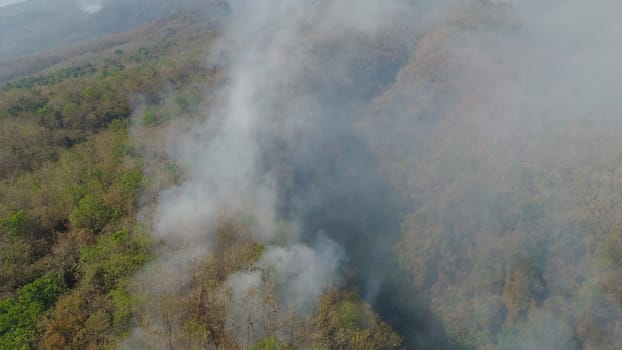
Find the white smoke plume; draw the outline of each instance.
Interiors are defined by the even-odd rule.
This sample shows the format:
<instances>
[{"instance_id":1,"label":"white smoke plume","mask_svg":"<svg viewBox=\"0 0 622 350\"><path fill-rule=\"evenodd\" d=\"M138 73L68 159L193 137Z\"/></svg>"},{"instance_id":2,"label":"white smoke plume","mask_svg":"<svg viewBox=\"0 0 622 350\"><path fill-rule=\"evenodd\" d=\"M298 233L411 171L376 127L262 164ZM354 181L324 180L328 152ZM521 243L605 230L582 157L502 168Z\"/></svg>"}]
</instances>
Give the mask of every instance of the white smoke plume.
<instances>
[{"instance_id":1,"label":"white smoke plume","mask_svg":"<svg viewBox=\"0 0 622 350\"><path fill-rule=\"evenodd\" d=\"M104 5L102 1L82 0L80 2L79 0L79 5L83 13L89 15L93 15L101 11L104 7Z\"/></svg>"},{"instance_id":2,"label":"white smoke plume","mask_svg":"<svg viewBox=\"0 0 622 350\"><path fill-rule=\"evenodd\" d=\"M171 292L188 281L193 261L207 255L214 248L215 238L213 233L221 218L234 213L243 213L253 218L252 239L267 246L256 266L257 270L237 273L228 277L226 285L232 289L234 305L229 316L229 326L234 328L250 317L261 318L261 313L250 305L256 302L250 295L268 282L274 287L281 309L308 312L322 293L331 285L338 285L340 263L345 259L343 251L335 241L317 232L302 232L294 215L283 219L278 209L279 177L275 170L265 166L264 142L272 143L279 136L293 143L298 135L320 126L313 119L333 117L319 106L315 97L301 93L308 83L299 77L309 73L307 65L314 55L313 50L333 35L373 36L383 28L392 25L390 19L400 17L402 6L399 1L366 1L362 4L357 1L306 1L272 0L263 2L249 1L231 1L232 17L219 49L208 59L218 60L229 56L228 83L220 92L218 105L206 112L206 121L194 126L188 134L178 137L169 151L172 158L184 169L187 180L182 184L165 190L160 194L154 224L155 237L174 248L165 251L147 270L144 278L151 287L164 293ZM290 228L285 238L277 234L284 219ZM246 327L240 327L237 335L243 340L249 336ZM289 105L288 98L296 99L296 103Z\"/></svg>"},{"instance_id":3,"label":"white smoke plume","mask_svg":"<svg viewBox=\"0 0 622 350\"><path fill-rule=\"evenodd\" d=\"M218 47L213 48L208 61L228 66L227 83L218 94L219 103L205 112L207 119L176 139L169 153L187 173L186 182L161 192L154 224L156 238L176 248L159 256L150 275L167 276L152 282L166 292L188 281L192 262L211 251L216 241L212 233L220 218L237 211L254 217L252 239L267 246L254 271L240 271L227 278L234 303L227 321L242 339L261 335L249 333L246 320L265 316L254 307L264 297L256 292L273 285L282 307L305 311L329 285L341 283L340 269L346 260L362 270L362 294L371 301L391 298L383 284L392 250L399 219L393 219L381 178L389 168L392 182L401 192L400 212L417 211L423 224L414 226L410 252L422 276L421 288L429 288L431 308L452 327L481 322L481 328L502 326L504 307L498 289L509 283L503 276L513 262L506 256L511 249L535 267L543 288L563 296L563 302L538 295L528 316L501 338L480 340L489 348L534 349L576 348L573 331L578 313L610 311L611 326L603 338L614 339L621 312L609 298L595 297L588 282L593 263L580 238L581 230L564 209L579 196L548 170L554 165L569 173L580 173L584 163L594 162L594 151L606 160L596 166L606 169L617 159L611 146L622 128L617 97L622 90L617 60L622 52L621 28L615 18L622 6L610 0L596 5L576 0L541 2L537 1L277 0L255 1L230 1L232 15ZM535 199L546 203L547 212L536 228L511 229L513 211L500 215L506 203L529 203ZM412 310L402 311L396 297L387 312L406 337L417 331ZM532 173L550 181L546 191L519 177ZM556 266L572 265L576 267L572 280L555 277ZM455 293L466 290L460 297L476 304L476 310L454 308ZM591 135L573 134L587 124L603 144L590 140ZM379 165L363 149L369 145L382 159ZM560 166L558 159L563 152L576 156ZM291 228L284 238L278 227L283 221ZM523 247L512 239L521 233L527 236ZM363 142L355 142L359 127L368 138ZM452 259L460 251L471 259L465 262ZM283 176L292 168L303 174ZM557 302L564 306L564 312L554 312ZM598 311L579 310L583 303ZM616 211L616 205L594 211Z\"/></svg>"}]
</instances>

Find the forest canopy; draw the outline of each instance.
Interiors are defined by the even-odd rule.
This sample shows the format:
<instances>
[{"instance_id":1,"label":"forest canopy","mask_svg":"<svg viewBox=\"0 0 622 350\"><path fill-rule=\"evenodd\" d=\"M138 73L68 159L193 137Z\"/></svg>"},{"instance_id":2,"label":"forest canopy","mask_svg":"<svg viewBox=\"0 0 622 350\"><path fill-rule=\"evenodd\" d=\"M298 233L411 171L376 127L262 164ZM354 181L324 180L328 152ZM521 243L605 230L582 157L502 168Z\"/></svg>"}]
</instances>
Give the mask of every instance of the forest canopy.
<instances>
[{"instance_id":1,"label":"forest canopy","mask_svg":"<svg viewBox=\"0 0 622 350\"><path fill-rule=\"evenodd\" d=\"M611 0L589 7L577 0L549 2L389 0L291 1L156 1L150 8L140 1L61 1L56 9L37 0L0 8L0 81L0 349L491 349L618 349L622 321L622 152L618 65L622 28L614 16L622 7ZM27 31L19 31L45 13L53 14ZM62 43L48 41L83 25ZM75 16L63 23L62 6L70 6Z\"/></svg>"}]
</instances>

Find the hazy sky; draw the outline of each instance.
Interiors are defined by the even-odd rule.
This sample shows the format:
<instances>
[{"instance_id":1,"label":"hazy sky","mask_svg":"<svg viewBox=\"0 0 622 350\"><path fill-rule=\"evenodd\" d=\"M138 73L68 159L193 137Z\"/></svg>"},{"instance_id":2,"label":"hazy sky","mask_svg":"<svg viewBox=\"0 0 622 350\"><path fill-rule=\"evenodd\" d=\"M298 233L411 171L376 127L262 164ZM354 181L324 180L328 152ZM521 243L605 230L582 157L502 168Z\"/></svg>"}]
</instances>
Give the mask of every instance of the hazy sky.
<instances>
[{"instance_id":1,"label":"hazy sky","mask_svg":"<svg viewBox=\"0 0 622 350\"><path fill-rule=\"evenodd\" d=\"M28 0L0 0L0 7L8 6L9 5L18 3L23 2Z\"/></svg>"}]
</instances>

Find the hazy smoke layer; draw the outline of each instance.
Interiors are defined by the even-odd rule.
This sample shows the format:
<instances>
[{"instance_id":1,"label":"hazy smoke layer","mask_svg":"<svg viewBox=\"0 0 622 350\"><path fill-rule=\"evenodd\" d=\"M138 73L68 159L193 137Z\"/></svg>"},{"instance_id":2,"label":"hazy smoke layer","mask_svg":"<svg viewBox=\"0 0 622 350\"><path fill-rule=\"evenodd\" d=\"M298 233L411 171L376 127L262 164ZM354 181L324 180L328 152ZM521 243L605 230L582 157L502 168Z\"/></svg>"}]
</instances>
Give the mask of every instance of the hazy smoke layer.
<instances>
[{"instance_id":1,"label":"hazy smoke layer","mask_svg":"<svg viewBox=\"0 0 622 350\"><path fill-rule=\"evenodd\" d=\"M0 2L0 7L2 7L15 4L26 1L28 0L3 0L1 1Z\"/></svg>"},{"instance_id":2,"label":"hazy smoke layer","mask_svg":"<svg viewBox=\"0 0 622 350\"><path fill-rule=\"evenodd\" d=\"M466 1L446 7L427 27L408 63L402 67L395 84L376 100L365 121L365 129L380 159L403 194L411 197L412 213L403 221L404 237L398 248L437 317L441 318L449 335L463 343L479 348L522 349L615 349L622 318L619 306L603 281L602 246L615 227L620 227L620 205L616 178L619 167L621 143L615 139L622 130L621 105L613 96L621 93L620 74L614 59L622 53L621 41L613 39L622 33L622 26L611 17L621 6L611 0L591 5L581 1L516 1L510 2Z\"/></svg>"},{"instance_id":3,"label":"hazy smoke layer","mask_svg":"<svg viewBox=\"0 0 622 350\"><path fill-rule=\"evenodd\" d=\"M27 0L22 1L14 0L7 1L0 0L0 61L7 61L18 56L40 53L78 43L103 35L116 33L136 28L150 21L192 10L200 3L202 9L208 8L210 4L223 2L219 0L196 1L192 0L50 0ZM210 8L207 17L219 11ZM0 79L8 78L0 75ZM15 77L15 73L9 77Z\"/></svg>"},{"instance_id":4,"label":"hazy smoke layer","mask_svg":"<svg viewBox=\"0 0 622 350\"><path fill-rule=\"evenodd\" d=\"M621 29L614 17L621 5L608 0L593 6L580 1L437 1L377 0L306 1L272 0L264 1L230 1L232 16L220 43L208 60L228 67L228 84L219 92L219 103L207 112L207 120L179 138L170 152L188 174L187 182L161 192L155 225L156 237L177 248L164 254L154 268L159 275L169 270L163 289L183 284L193 259L211 250L215 239L212 233L220 218L238 212L253 217L253 239L269 246L258 263L259 271L244 271L228 276L236 306L229 315L230 328L253 315L248 292L275 283L281 306L305 311L330 283L356 287L407 340L407 346L450 347L435 337L435 323L417 302L424 301L452 338L474 347L510 349L571 349L579 346L574 337L581 329L579 316L589 319L608 309L601 342L610 344L620 323L620 311L611 297L593 295L594 250L580 239L590 233L598 238L620 223L619 202L609 197L609 206L595 208L581 201L593 195L605 196L620 176L617 134L622 130L617 97L621 89L617 60L621 51ZM396 249L409 271L422 295L413 293L412 284L395 264ZM572 266L571 278L554 275L560 266ZM595 215L578 218L568 208ZM517 317L511 328L501 330L505 321ZM522 286L520 278L532 278L527 291ZM476 323L477 334L461 332ZM247 338L244 329L238 329L238 337Z\"/></svg>"},{"instance_id":5,"label":"hazy smoke layer","mask_svg":"<svg viewBox=\"0 0 622 350\"><path fill-rule=\"evenodd\" d=\"M89 15L92 15L102 10L103 8L103 2L101 1L80 1L79 4L81 8L82 12L83 12Z\"/></svg>"},{"instance_id":6,"label":"hazy smoke layer","mask_svg":"<svg viewBox=\"0 0 622 350\"><path fill-rule=\"evenodd\" d=\"M251 317L262 318L261 311L252 306L255 302L252 296L266 281L274 285L282 310L309 311L326 287L342 283L338 271L345 257L339 244L357 240L364 244L373 244L371 235L381 233L384 207L372 210L371 202L379 203L387 194L377 189L380 178L364 149L358 149L352 118L355 102L367 100L381 87L377 84L389 84L405 56L400 46L383 44L381 36L398 29L395 24L408 21L407 8L399 1L333 2L272 0L263 2L249 1L231 1L230 6L233 14L220 46L209 59L228 65L228 83L219 93L219 103L207 113L207 120L179 139L171 151L172 156L186 172L188 181L161 193L154 226L156 237L175 249L163 253L147 275L158 275L153 290L171 291L186 282L193 260L207 254L215 244L214 230L222 218L238 213L252 218L251 239L268 246L253 271L235 273L226 282L234 294L229 326L233 329ZM370 246L370 253L352 257L353 261L377 260ZM249 338L243 325L236 335L241 339ZM371 227L366 226L380 216L381 220Z\"/></svg>"}]
</instances>

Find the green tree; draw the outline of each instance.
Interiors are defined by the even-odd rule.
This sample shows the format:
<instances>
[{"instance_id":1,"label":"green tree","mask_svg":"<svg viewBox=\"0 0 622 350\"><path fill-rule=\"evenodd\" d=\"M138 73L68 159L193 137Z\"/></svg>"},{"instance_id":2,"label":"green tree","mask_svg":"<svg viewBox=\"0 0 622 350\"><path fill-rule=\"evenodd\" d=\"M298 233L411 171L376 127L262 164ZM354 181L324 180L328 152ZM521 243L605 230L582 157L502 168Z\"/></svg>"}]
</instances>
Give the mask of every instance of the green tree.
<instances>
[{"instance_id":1,"label":"green tree","mask_svg":"<svg viewBox=\"0 0 622 350\"><path fill-rule=\"evenodd\" d=\"M58 297L65 289L62 274L57 273L44 276L25 286L19 290L16 297L7 299L0 301L0 349L30 349L37 339L36 328L36 324L39 316L53 305Z\"/></svg>"},{"instance_id":2,"label":"green tree","mask_svg":"<svg viewBox=\"0 0 622 350\"><path fill-rule=\"evenodd\" d=\"M86 228L91 229L97 232L99 231L112 220L118 217L118 210L107 204L99 197L93 194L88 194L79 201L79 205L72 210L69 218L72 225L79 228Z\"/></svg>"}]
</instances>

